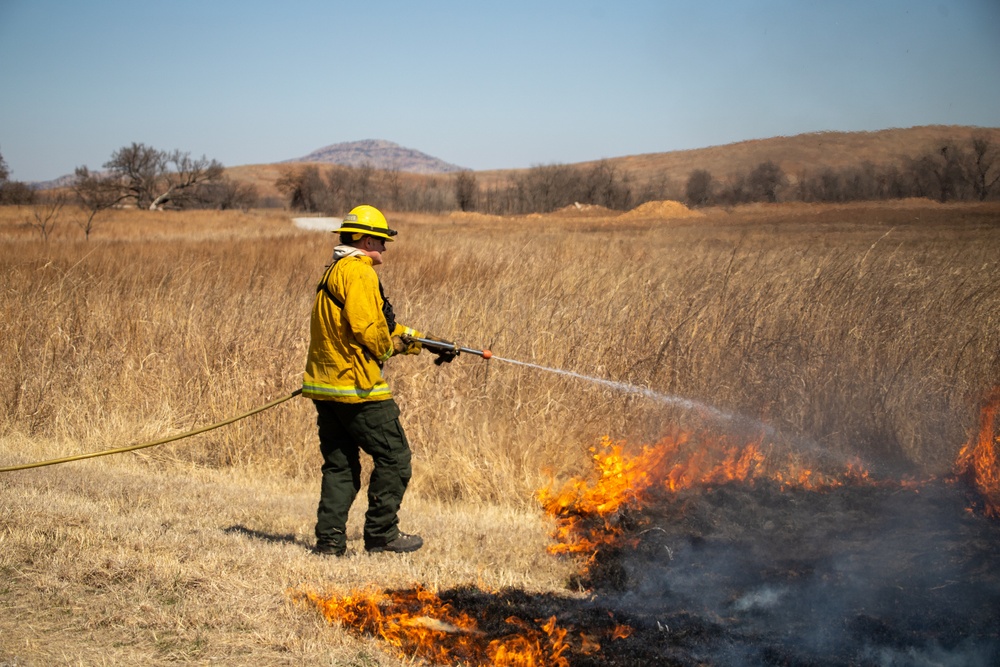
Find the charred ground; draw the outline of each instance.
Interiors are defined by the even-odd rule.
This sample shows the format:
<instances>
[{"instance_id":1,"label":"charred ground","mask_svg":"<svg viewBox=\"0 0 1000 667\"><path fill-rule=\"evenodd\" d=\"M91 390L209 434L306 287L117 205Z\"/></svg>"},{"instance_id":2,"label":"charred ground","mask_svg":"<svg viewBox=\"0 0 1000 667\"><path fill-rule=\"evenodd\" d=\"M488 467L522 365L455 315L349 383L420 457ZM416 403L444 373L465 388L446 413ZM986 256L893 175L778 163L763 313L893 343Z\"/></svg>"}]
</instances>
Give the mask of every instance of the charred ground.
<instances>
[{"instance_id":1,"label":"charred ground","mask_svg":"<svg viewBox=\"0 0 1000 667\"><path fill-rule=\"evenodd\" d=\"M447 618L472 618L470 627L459 629L429 618L412 589L391 591L379 605L387 617L400 612L438 632L429 642L448 657L433 662L481 665L486 643L522 641L537 646L536 663L573 666L676 665L993 665L1000 656L1000 526L970 510L970 494L958 482L937 480L921 483L848 486L822 491L783 489L774 483L729 484L662 497L642 510L624 509L612 518L618 545L599 549L587 572L567 584L576 594L532 593L510 588L496 592L465 586L437 593L436 602ZM401 652L431 657L404 643ZM604 530L608 525L594 517L592 529ZM555 638L548 625L566 630Z\"/></svg>"}]
</instances>

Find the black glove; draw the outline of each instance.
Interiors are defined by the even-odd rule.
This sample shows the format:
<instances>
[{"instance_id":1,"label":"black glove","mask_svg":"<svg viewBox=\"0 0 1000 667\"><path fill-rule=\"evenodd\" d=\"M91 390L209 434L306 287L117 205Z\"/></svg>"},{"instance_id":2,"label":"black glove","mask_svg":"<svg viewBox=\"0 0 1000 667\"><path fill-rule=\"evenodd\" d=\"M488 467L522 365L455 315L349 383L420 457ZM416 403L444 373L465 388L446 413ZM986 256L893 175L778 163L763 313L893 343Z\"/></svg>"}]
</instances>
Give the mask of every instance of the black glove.
<instances>
[{"instance_id":1,"label":"black glove","mask_svg":"<svg viewBox=\"0 0 1000 667\"><path fill-rule=\"evenodd\" d=\"M438 357L434 360L434 364L439 366L445 363L450 363L453 359L459 355L459 351L456 349L453 350L449 349L443 349L434 352Z\"/></svg>"}]
</instances>

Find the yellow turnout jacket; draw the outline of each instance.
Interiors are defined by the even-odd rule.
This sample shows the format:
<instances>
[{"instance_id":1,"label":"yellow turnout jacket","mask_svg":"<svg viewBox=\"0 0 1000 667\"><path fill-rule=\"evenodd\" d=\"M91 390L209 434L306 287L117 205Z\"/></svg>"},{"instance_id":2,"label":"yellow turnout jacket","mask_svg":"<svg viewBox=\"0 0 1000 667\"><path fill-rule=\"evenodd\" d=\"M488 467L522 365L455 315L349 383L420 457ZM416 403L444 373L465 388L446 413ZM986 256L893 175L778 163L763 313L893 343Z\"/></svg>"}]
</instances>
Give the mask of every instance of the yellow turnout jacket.
<instances>
[{"instance_id":1,"label":"yellow turnout jacket","mask_svg":"<svg viewBox=\"0 0 1000 667\"><path fill-rule=\"evenodd\" d=\"M384 314L378 279L370 258L350 246L336 246L334 253L334 262L327 270L317 291L312 311L310 329L311 337L304 376L302 395L308 398L354 403L385 400L393 397L390 388L382 377L381 366L393 353L392 337L403 334L420 335L412 329L398 324L390 331Z\"/></svg>"}]
</instances>

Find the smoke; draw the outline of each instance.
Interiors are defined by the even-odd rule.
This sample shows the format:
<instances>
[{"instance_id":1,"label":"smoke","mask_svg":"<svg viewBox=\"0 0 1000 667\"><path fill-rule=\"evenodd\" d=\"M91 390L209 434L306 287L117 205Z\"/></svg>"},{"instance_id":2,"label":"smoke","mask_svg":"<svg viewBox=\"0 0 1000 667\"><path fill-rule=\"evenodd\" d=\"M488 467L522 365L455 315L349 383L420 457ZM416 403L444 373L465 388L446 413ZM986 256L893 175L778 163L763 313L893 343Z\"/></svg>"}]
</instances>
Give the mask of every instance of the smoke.
<instances>
[{"instance_id":1,"label":"smoke","mask_svg":"<svg viewBox=\"0 0 1000 667\"><path fill-rule=\"evenodd\" d=\"M1000 530L996 525L968 513L961 490L938 482L917 488L847 486L826 491L782 490L773 485L729 486L662 497L629 518L639 542L600 554L587 579L603 605L633 614L650 631L698 623L704 640L690 645L689 658L720 664L986 665L1000 663Z\"/></svg>"}]
</instances>

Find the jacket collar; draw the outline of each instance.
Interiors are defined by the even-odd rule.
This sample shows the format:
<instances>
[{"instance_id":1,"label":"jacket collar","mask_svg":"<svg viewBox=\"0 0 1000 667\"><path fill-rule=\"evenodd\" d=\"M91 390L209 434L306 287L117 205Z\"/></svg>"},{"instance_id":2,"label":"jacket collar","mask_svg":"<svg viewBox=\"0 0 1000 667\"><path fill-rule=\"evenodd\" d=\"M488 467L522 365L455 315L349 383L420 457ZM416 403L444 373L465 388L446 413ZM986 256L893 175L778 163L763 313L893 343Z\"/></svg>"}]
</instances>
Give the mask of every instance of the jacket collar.
<instances>
[{"instance_id":1,"label":"jacket collar","mask_svg":"<svg viewBox=\"0 0 1000 667\"><path fill-rule=\"evenodd\" d=\"M357 257L365 259L370 263L371 259L362 251L352 246L346 245L338 245L334 248L333 255L333 262L336 262L347 257Z\"/></svg>"}]
</instances>

